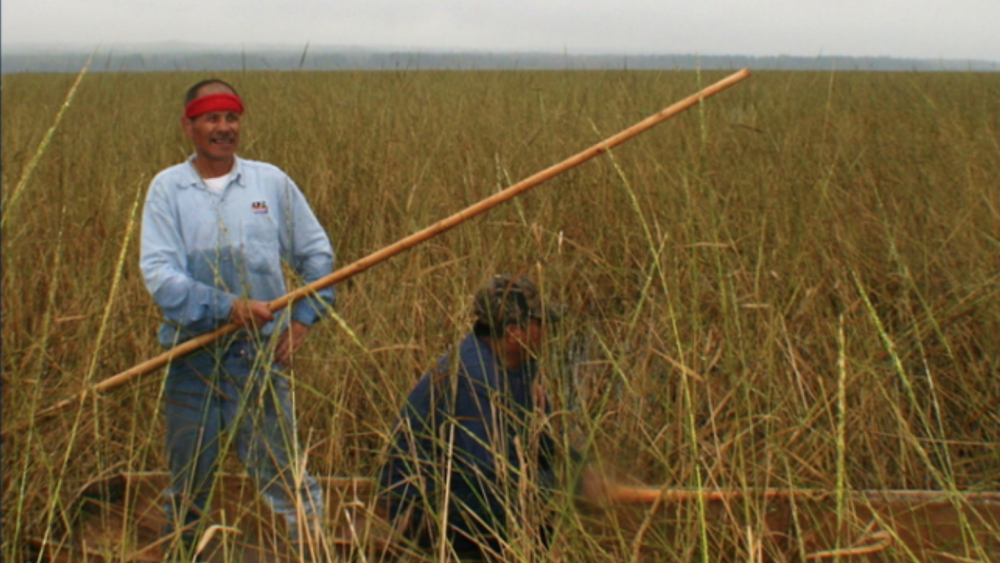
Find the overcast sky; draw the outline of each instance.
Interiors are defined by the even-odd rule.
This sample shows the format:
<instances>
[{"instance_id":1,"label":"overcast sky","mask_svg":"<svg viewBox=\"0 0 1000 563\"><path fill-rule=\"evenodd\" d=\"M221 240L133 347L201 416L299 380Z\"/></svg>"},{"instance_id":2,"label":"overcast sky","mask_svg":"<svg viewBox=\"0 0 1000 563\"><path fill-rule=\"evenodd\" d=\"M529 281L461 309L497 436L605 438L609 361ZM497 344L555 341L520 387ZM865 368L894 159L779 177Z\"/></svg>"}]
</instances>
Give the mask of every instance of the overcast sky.
<instances>
[{"instance_id":1,"label":"overcast sky","mask_svg":"<svg viewBox=\"0 0 1000 563\"><path fill-rule=\"evenodd\" d=\"M617 54L792 55L886 56L912 58L1000 60L1000 0L709 0L680 2L669 0L369 0L349 2L324 0L3 0L0 4L0 39L5 46L26 43L71 43L86 46L172 41L233 45L329 45L426 50L528 51L532 50L574 54L601 52Z\"/></svg>"}]
</instances>

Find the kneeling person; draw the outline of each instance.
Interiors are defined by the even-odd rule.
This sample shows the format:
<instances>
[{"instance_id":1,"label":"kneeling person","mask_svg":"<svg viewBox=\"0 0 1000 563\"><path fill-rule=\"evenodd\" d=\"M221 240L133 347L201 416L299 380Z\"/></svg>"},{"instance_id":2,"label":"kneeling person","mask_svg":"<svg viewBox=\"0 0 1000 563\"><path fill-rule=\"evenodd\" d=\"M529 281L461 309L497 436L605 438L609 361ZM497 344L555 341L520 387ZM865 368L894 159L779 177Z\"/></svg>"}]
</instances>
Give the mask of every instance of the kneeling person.
<instances>
[{"instance_id":1,"label":"kneeling person","mask_svg":"<svg viewBox=\"0 0 1000 563\"><path fill-rule=\"evenodd\" d=\"M475 326L456 349L440 359L435 369L424 375L409 395L395 427L386 462L380 473L380 498L394 526L404 537L428 549L443 535L461 560L480 560L502 556L503 546L509 544L510 522L516 521L524 528L540 530L544 542L548 527L543 521L532 527L530 506L546 499L555 483L553 463L557 444L544 428L548 407L541 398L537 360L549 324L559 320L558 306L544 306L536 286L525 277L496 276L477 293L474 303ZM438 524L446 517L446 528L442 533Z\"/></svg>"}]
</instances>

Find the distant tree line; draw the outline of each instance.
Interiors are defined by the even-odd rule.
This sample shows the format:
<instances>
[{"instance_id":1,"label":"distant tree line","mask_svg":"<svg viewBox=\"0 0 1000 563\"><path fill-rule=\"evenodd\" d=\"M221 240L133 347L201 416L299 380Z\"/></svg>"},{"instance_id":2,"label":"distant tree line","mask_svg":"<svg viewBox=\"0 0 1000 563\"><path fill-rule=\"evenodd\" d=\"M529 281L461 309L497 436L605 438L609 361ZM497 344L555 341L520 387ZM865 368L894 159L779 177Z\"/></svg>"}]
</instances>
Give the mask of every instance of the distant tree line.
<instances>
[{"instance_id":1,"label":"distant tree line","mask_svg":"<svg viewBox=\"0 0 1000 563\"><path fill-rule=\"evenodd\" d=\"M935 60L876 57L819 56L815 57L785 56L696 55L692 54L662 55L559 54L553 53L408 52L370 51L354 49L309 49L307 45L302 51L283 50L223 51L177 51L143 52L110 50L96 55L90 67L91 72L308 70L314 71L359 70L654 70L732 70L746 67L755 70L890 71L955 71L1000 72L1000 62L988 61ZM9 52L0 53L0 70L4 73L56 73L79 72L90 53L65 51Z\"/></svg>"}]
</instances>

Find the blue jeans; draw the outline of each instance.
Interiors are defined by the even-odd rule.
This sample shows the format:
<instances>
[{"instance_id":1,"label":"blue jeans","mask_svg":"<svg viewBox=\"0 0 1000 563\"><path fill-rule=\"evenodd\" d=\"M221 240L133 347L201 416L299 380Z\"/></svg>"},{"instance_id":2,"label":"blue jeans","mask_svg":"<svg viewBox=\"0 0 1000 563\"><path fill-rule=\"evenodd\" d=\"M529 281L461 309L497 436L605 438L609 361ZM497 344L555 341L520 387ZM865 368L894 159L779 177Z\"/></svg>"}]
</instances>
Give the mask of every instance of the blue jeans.
<instances>
[{"instance_id":1,"label":"blue jeans","mask_svg":"<svg viewBox=\"0 0 1000 563\"><path fill-rule=\"evenodd\" d=\"M270 354L260 353L252 342L244 339L218 346L212 346L173 361L169 368L165 384L164 399L167 428L167 448L171 477L166 493L165 509L169 530L197 524L209 501L220 460L234 446L245 469L274 512L284 517L290 537L297 540L300 517L311 523L324 515L322 490L316 480L308 475L297 456L296 437L288 380L279 367L270 363Z\"/></svg>"}]
</instances>

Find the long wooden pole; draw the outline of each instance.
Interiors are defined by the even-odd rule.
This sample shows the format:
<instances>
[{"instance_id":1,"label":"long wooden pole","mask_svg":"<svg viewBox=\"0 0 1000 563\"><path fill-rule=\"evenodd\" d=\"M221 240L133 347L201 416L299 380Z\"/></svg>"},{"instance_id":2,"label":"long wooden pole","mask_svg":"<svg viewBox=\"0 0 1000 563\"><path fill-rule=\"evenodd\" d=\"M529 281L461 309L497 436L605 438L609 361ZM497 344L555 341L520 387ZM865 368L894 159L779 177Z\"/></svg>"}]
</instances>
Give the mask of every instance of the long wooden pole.
<instances>
[{"instance_id":1,"label":"long wooden pole","mask_svg":"<svg viewBox=\"0 0 1000 563\"><path fill-rule=\"evenodd\" d=\"M273 312L285 307L320 290L336 284L485 212L558 175L595 157L710 97L749 77L749 69L743 69L723 79L569 158L537 173L457 213L309 284L268 303L269 310ZM238 325L229 324L214 331L189 340L153 358L98 383L76 396L36 412L35 420L51 416L65 410L91 393L102 394L165 365L175 358L194 351L238 330Z\"/></svg>"},{"instance_id":2,"label":"long wooden pole","mask_svg":"<svg viewBox=\"0 0 1000 563\"><path fill-rule=\"evenodd\" d=\"M658 502L671 503L691 501L702 499L708 502L730 501L742 498L793 498L804 501L818 501L835 497L836 492L832 490L808 489L784 489L774 488L741 490L737 489L690 489L646 487L633 487L618 485L609 487L606 500L616 504L652 504ZM939 491L929 490L888 489L884 490L855 490L849 492L848 497L859 500L880 501L945 502L954 497L973 503L995 503L1000 505L1000 492Z\"/></svg>"}]
</instances>

